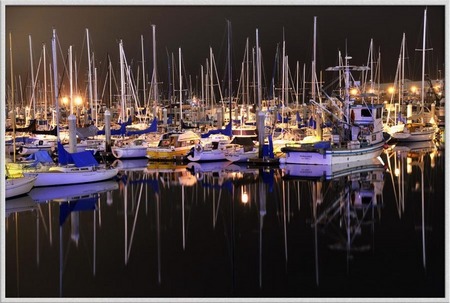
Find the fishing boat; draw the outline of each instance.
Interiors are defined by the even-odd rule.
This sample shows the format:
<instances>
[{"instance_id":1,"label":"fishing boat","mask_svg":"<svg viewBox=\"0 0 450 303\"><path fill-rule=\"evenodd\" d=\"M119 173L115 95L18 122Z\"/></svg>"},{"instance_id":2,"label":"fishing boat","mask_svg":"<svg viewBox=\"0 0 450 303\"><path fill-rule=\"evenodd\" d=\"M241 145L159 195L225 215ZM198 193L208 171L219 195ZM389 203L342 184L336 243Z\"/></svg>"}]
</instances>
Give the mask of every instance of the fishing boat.
<instances>
[{"instance_id":1,"label":"fishing boat","mask_svg":"<svg viewBox=\"0 0 450 303\"><path fill-rule=\"evenodd\" d=\"M246 162L250 159L257 158L259 154L259 145L255 144L251 137L234 137L230 144L227 145L225 151L225 156L226 160L233 162Z\"/></svg>"},{"instance_id":2,"label":"fishing boat","mask_svg":"<svg viewBox=\"0 0 450 303\"><path fill-rule=\"evenodd\" d=\"M145 158L147 153L148 144L145 140L140 138L136 138L131 140L122 142L122 141L111 148L111 151L114 157L118 159L127 158Z\"/></svg>"},{"instance_id":3,"label":"fishing boat","mask_svg":"<svg viewBox=\"0 0 450 303\"><path fill-rule=\"evenodd\" d=\"M187 157L189 161L199 162L204 161L221 161L226 160L225 155L226 146L230 143L231 140L228 136L220 134L212 135L205 140L203 140L192 148Z\"/></svg>"},{"instance_id":4,"label":"fishing boat","mask_svg":"<svg viewBox=\"0 0 450 303\"><path fill-rule=\"evenodd\" d=\"M345 95L342 106L342 112L337 106L338 114L335 114L324 108L322 109L331 115L333 126L330 140L316 142L314 143L296 143L288 144L280 149L286 157L280 159L280 163L327 165L331 165L356 161L362 161L375 158L381 154L385 141L383 134L382 112L383 108L383 104L357 104L354 100L350 100L350 71L354 70L358 71L367 70L367 67L349 66L348 61L351 57L345 57L345 65L328 68L328 71L345 71Z\"/></svg>"},{"instance_id":5,"label":"fishing boat","mask_svg":"<svg viewBox=\"0 0 450 303\"><path fill-rule=\"evenodd\" d=\"M6 199L15 197L23 195L27 193L32 189L35 184L37 177L33 175L29 175L31 176L27 176L16 178L7 178L5 181L5 197Z\"/></svg>"},{"instance_id":6,"label":"fishing boat","mask_svg":"<svg viewBox=\"0 0 450 303\"><path fill-rule=\"evenodd\" d=\"M152 160L172 160L185 157L196 144L200 143L200 138L197 134L192 131L187 131L183 133L167 133L163 134L159 142L157 147L148 147L147 150L146 157Z\"/></svg>"},{"instance_id":7,"label":"fishing boat","mask_svg":"<svg viewBox=\"0 0 450 303\"><path fill-rule=\"evenodd\" d=\"M41 170L34 172L24 172L24 176L31 176L36 175L37 177L35 184L36 187L43 186L64 185L86 183L108 180L114 177L118 174L118 168L100 166L99 164L90 151L86 151L75 153L68 153L64 148L60 142L58 142L58 161L59 165L49 167L45 170Z\"/></svg>"}]
</instances>

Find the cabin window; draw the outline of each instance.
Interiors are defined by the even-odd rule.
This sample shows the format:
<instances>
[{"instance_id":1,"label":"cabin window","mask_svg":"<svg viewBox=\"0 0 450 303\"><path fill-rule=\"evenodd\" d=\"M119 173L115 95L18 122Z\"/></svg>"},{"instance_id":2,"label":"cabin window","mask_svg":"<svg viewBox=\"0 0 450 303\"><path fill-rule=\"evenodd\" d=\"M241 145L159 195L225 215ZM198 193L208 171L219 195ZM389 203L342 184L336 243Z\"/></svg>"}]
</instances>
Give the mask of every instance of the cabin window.
<instances>
[{"instance_id":1,"label":"cabin window","mask_svg":"<svg viewBox=\"0 0 450 303\"><path fill-rule=\"evenodd\" d=\"M362 109L361 112L361 116L364 117L372 117L372 113L370 109Z\"/></svg>"}]
</instances>

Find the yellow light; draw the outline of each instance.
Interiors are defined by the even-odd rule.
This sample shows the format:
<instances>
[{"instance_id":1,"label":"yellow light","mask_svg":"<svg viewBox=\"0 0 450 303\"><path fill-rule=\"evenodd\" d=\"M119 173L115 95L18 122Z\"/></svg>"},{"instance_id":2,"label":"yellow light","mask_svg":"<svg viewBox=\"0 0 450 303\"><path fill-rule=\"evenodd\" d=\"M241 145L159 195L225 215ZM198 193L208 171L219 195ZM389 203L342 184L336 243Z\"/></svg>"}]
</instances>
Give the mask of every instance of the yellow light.
<instances>
[{"instance_id":1,"label":"yellow light","mask_svg":"<svg viewBox=\"0 0 450 303\"><path fill-rule=\"evenodd\" d=\"M84 102L83 101L81 97L80 96L76 96L74 102L75 100L75 105L79 106L80 105Z\"/></svg>"},{"instance_id":2,"label":"yellow light","mask_svg":"<svg viewBox=\"0 0 450 303\"><path fill-rule=\"evenodd\" d=\"M241 195L241 201L243 204L247 204L249 199L247 192L243 191Z\"/></svg>"},{"instance_id":3,"label":"yellow light","mask_svg":"<svg viewBox=\"0 0 450 303\"><path fill-rule=\"evenodd\" d=\"M400 172L399 168L395 168L395 172L394 173L396 177L397 175L397 178L400 174Z\"/></svg>"},{"instance_id":4,"label":"yellow light","mask_svg":"<svg viewBox=\"0 0 450 303\"><path fill-rule=\"evenodd\" d=\"M350 94L353 95L353 96L358 94L358 92L357 88L353 88L350 90Z\"/></svg>"},{"instance_id":5,"label":"yellow light","mask_svg":"<svg viewBox=\"0 0 450 303\"><path fill-rule=\"evenodd\" d=\"M412 86L410 89L413 94L416 94L418 90L419 89L415 86Z\"/></svg>"},{"instance_id":6,"label":"yellow light","mask_svg":"<svg viewBox=\"0 0 450 303\"><path fill-rule=\"evenodd\" d=\"M65 105L69 104L68 103L68 97L63 97L62 99L62 103Z\"/></svg>"},{"instance_id":7,"label":"yellow light","mask_svg":"<svg viewBox=\"0 0 450 303\"><path fill-rule=\"evenodd\" d=\"M393 93L394 95L395 89L394 87L393 87L389 87L388 89L388 93L392 95Z\"/></svg>"}]
</instances>

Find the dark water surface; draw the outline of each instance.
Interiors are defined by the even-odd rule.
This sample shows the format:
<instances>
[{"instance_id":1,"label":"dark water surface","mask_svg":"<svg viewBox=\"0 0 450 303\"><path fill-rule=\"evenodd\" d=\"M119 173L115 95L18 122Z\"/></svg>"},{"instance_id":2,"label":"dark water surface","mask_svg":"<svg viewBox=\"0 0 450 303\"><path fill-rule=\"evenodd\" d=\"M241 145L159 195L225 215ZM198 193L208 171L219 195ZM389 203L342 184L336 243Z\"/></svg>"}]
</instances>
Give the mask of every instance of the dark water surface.
<instances>
[{"instance_id":1,"label":"dark water surface","mask_svg":"<svg viewBox=\"0 0 450 303\"><path fill-rule=\"evenodd\" d=\"M338 298L354 297L373 298L439 298L445 296L445 243L444 150L435 146L409 146L383 152L384 168L362 169L330 179L308 179L286 174L288 170L277 168L253 168L225 163L190 164L152 163L142 160L122 161L123 172L120 180L82 185L33 189L28 196L6 201L5 236L5 259L6 297L17 298L82 298L229 297Z\"/></svg>"}]
</instances>

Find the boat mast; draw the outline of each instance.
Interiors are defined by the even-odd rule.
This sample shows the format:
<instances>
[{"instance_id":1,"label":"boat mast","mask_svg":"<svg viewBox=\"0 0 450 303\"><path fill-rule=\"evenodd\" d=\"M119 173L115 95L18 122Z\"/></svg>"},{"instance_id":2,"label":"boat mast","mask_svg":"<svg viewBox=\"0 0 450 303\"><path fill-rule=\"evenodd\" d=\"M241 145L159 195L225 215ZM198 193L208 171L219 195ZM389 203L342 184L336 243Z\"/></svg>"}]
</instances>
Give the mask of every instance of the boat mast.
<instances>
[{"instance_id":1,"label":"boat mast","mask_svg":"<svg viewBox=\"0 0 450 303\"><path fill-rule=\"evenodd\" d=\"M152 77L153 83L154 103L154 105L155 111L158 101L158 94L157 79L157 75L156 48L156 35L155 31L156 25L150 25L152 26L153 40L153 73ZM180 69L181 71L181 66Z\"/></svg>"},{"instance_id":2,"label":"boat mast","mask_svg":"<svg viewBox=\"0 0 450 303\"><path fill-rule=\"evenodd\" d=\"M125 116L125 81L124 68L123 51L123 47L122 40L120 40L119 45L120 66L121 84L121 121L122 123L126 121Z\"/></svg>"},{"instance_id":3,"label":"boat mast","mask_svg":"<svg viewBox=\"0 0 450 303\"><path fill-rule=\"evenodd\" d=\"M43 46L43 59L44 65L43 69L44 73L44 120L47 121L47 85L46 66L46 48L44 43Z\"/></svg>"},{"instance_id":4,"label":"boat mast","mask_svg":"<svg viewBox=\"0 0 450 303\"><path fill-rule=\"evenodd\" d=\"M89 32L88 28L86 28L87 49L88 55L88 75L89 95L89 104L91 115L93 114L93 94L92 79L91 60Z\"/></svg>"},{"instance_id":5,"label":"boat mast","mask_svg":"<svg viewBox=\"0 0 450 303\"><path fill-rule=\"evenodd\" d=\"M145 80L145 76L144 53L144 39L142 34L141 37L141 45L142 63L142 73L143 91L143 101L145 105L146 99L146 91Z\"/></svg>"},{"instance_id":6,"label":"boat mast","mask_svg":"<svg viewBox=\"0 0 450 303\"><path fill-rule=\"evenodd\" d=\"M29 35L29 41L30 59L31 72L32 84L32 92L31 97L30 112L31 110L31 106L33 106L33 110L31 116L33 118L34 118L35 112L35 87L34 72L33 63L32 46L32 42L31 35Z\"/></svg>"},{"instance_id":7,"label":"boat mast","mask_svg":"<svg viewBox=\"0 0 450 303\"><path fill-rule=\"evenodd\" d=\"M180 100L180 127L181 129L182 115L182 69L181 52L181 48L179 48L179 82L180 90L179 94Z\"/></svg>"},{"instance_id":8,"label":"boat mast","mask_svg":"<svg viewBox=\"0 0 450 303\"><path fill-rule=\"evenodd\" d=\"M228 85L229 105L229 118L230 124L232 121L232 76L231 55L231 22L227 19L228 39L227 53L228 77Z\"/></svg>"},{"instance_id":9,"label":"boat mast","mask_svg":"<svg viewBox=\"0 0 450 303\"><path fill-rule=\"evenodd\" d=\"M57 137L57 141L60 142L59 131L59 108L58 95L58 91L57 78L58 80L57 73L57 67L56 46L56 31L57 30L53 29L52 44L52 49L53 69L53 80L54 94L56 110L56 119Z\"/></svg>"},{"instance_id":10,"label":"boat mast","mask_svg":"<svg viewBox=\"0 0 450 303\"><path fill-rule=\"evenodd\" d=\"M9 48L10 54L10 65L11 95L12 118L12 123L13 135L12 133L13 141L13 162L16 162L16 143L15 136L16 116L15 112L14 91L14 85L13 70L13 66L12 45L12 40L11 31L9 34L9 44L10 50Z\"/></svg>"}]
</instances>

